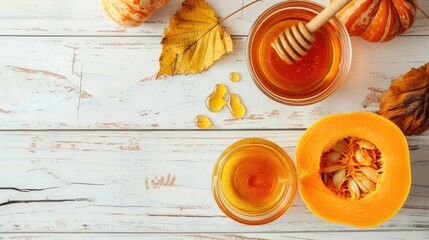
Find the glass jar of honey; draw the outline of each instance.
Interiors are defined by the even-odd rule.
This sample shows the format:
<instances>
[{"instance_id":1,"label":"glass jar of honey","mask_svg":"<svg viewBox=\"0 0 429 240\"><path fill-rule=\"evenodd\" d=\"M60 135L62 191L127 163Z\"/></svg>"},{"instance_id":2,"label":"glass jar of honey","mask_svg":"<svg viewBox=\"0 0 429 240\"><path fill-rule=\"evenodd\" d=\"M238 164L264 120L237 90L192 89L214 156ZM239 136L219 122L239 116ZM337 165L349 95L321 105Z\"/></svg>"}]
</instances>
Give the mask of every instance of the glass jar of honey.
<instances>
[{"instance_id":1,"label":"glass jar of honey","mask_svg":"<svg viewBox=\"0 0 429 240\"><path fill-rule=\"evenodd\" d=\"M269 97L281 103L291 105L308 105L323 100L334 92L346 77L351 64L351 45L348 33L343 24L335 16L314 33L315 39L307 53L302 59L293 64L289 65L281 59L271 45L281 32L299 22L308 22L323 10L323 6L309 1L297 0L291 0L274 5L262 13L252 26L248 38L246 50L246 58L249 71L258 88Z\"/></svg>"},{"instance_id":2,"label":"glass jar of honey","mask_svg":"<svg viewBox=\"0 0 429 240\"><path fill-rule=\"evenodd\" d=\"M284 213L292 203L297 190L297 181L294 164L287 153L280 147L274 143L265 139L255 138L248 138L236 142L226 149L219 158L214 168L212 178L212 189L214 197L219 207L226 215L239 222L252 225L267 223L276 219Z\"/></svg>"}]
</instances>

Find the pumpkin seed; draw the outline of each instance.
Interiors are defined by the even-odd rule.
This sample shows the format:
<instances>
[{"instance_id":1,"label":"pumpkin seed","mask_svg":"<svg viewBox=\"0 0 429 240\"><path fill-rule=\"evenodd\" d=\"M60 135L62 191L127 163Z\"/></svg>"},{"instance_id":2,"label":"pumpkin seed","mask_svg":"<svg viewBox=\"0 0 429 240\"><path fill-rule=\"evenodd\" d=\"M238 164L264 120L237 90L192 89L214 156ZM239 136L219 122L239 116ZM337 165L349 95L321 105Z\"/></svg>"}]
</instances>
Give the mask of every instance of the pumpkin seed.
<instances>
[{"instance_id":1,"label":"pumpkin seed","mask_svg":"<svg viewBox=\"0 0 429 240\"><path fill-rule=\"evenodd\" d=\"M342 185L346 178L346 173L344 168L336 172L335 173L332 178L332 181L336 188L340 187Z\"/></svg>"},{"instance_id":2,"label":"pumpkin seed","mask_svg":"<svg viewBox=\"0 0 429 240\"><path fill-rule=\"evenodd\" d=\"M338 171L342 169L344 169L344 167L340 165L331 165L333 166L328 166L324 168L321 169L321 172L324 173L333 173Z\"/></svg>"},{"instance_id":3,"label":"pumpkin seed","mask_svg":"<svg viewBox=\"0 0 429 240\"><path fill-rule=\"evenodd\" d=\"M353 178L356 183L362 192L366 193L371 192L372 192L373 188L373 185L371 181L367 179L359 179Z\"/></svg>"},{"instance_id":4,"label":"pumpkin seed","mask_svg":"<svg viewBox=\"0 0 429 240\"><path fill-rule=\"evenodd\" d=\"M351 199L361 199L375 190L378 182L383 173L383 165L384 161L380 151L374 144L369 141L355 137L347 137L336 142L335 145L323 152L320 164L320 171L324 184L336 194L341 197Z\"/></svg>"},{"instance_id":5,"label":"pumpkin seed","mask_svg":"<svg viewBox=\"0 0 429 240\"><path fill-rule=\"evenodd\" d=\"M364 175L370 179L371 181L376 182L378 181L379 177L379 173L374 169L370 167L361 167L360 169Z\"/></svg>"},{"instance_id":6,"label":"pumpkin seed","mask_svg":"<svg viewBox=\"0 0 429 240\"><path fill-rule=\"evenodd\" d=\"M348 148L348 144L345 140L341 139L342 140L337 141L335 145L332 148L332 150L338 153L342 153L343 152Z\"/></svg>"},{"instance_id":7,"label":"pumpkin seed","mask_svg":"<svg viewBox=\"0 0 429 240\"><path fill-rule=\"evenodd\" d=\"M355 157L358 162L363 165L367 166L371 165L372 161L370 157L370 156L367 155L366 152L362 151L362 149L360 148L358 148L355 153Z\"/></svg>"},{"instance_id":8,"label":"pumpkin seed","mask_svg":"<svg viewBox=\"0 0 429 240\"><path fill-rule=\"evenodd\" d=\"M355 153L355 157L358 162L361 162L365 160L365 159L362 152L360 148L358 148Z\"/></svg>"},{"instance_id":9,"label":"pumpkin seed","mask_svg":"<svg viewBox=\"0 0 429 240\"><path fill-rule=\"evenodd\" d=\"M358 185L356 183L353 179L349 179L348 182L348 186L351 196L352 199L359 199L360 197L360 191Z\"/></svg>"},{"instance_id":10,"label":"pumpkin seed","mask_svg":"<svg viewBox=\"0 0 429 240\"><path fill-rule=\"evenodd\" d=\"M372 143L371 142L364 139L359 139L361 140L357 141L357 143L360 147L371 150L375 149L376 146Z\"/></svg>"},{"instance_id":11,"label":"pumpkin seed","mask_svg":"<svg viewBox=\"0 0 429 240\"><path fill-rule=\"evenodd\" d=\"M326 155L327 159L329 159L331 161L337 161L341 158L341 154L337 152L328 152Z\"/></svg>"}]
</instances>

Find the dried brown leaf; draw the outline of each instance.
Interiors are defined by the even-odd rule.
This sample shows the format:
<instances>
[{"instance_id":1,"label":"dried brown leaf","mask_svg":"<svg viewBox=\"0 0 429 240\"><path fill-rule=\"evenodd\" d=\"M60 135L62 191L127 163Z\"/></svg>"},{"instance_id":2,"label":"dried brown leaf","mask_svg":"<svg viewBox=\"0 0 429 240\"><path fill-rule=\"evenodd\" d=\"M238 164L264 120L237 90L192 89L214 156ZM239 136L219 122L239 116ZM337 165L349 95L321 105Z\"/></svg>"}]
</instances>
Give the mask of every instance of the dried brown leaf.
<instances>
[{"instance_id":1,"label":"dried brown leaf","mask_svg":"<svg viewBox=\"0 0 429 240\"><path fill-rule=\"evenodd\" d=\"M405 135L419 135L429 127L429 63L427 63L417 69L413 68L407 73L392 81L390 88L384 92L380 100L380 110L379 114L389 119L399 126Z\"/></svg>"}]
</instances>

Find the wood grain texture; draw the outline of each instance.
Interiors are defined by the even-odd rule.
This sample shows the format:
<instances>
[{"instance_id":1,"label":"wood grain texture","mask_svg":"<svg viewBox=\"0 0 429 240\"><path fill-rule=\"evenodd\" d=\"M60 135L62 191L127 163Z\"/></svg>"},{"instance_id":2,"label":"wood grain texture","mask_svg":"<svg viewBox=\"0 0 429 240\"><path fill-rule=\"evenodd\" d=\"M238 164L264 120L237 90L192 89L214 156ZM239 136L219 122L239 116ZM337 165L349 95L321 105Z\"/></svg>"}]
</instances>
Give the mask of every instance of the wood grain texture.
<instances>
[{"instance_id":1,"label":"wood grain texture","mask_svg":"<svg viewBox=\"0 0 429 240\"><path fill-rule=\"evenodd\" d=\"M269 224L258 226L248 226L236 223L225 216L216 205L211 194L211 175L214 164L218 157L225 148L239 139L250 137L261 137L276 142L294 158L295 145L303 131L112 131L38 131L26 132L4 131L0 132L0 165L0 214L1 218L0 231L5 232L97 232L204 233L276 232L281 233L308 232L361 231L358 229L328 222L318 218L310 212L298 195L291 208L279 219ZM428 230L429 226L429 187L427 179L429 168L429 135L409 138L413 179L411 191L405 204L398 214L381 226L370 231Z\"/></svg>"},{"instance_id":2,"label":"wood grain texture","mask_svg":"<svg viewBox=\"0 0 429 240\"><path fill-rule=\"evenodd\" d=\"M206 114L218 128L229 129L262 128L304 128L321 117L335 112L358 111L377 111L380 94L390 86L390 81L414 67L419 67L429 60L429 51L421 51L427 48L429 36L409 37L402 36L383 44L369 43L357 38L352 38L353 53L352 66L348 76L342 85L332 96L317 104L301 107L293 107L276 103L261 93L252 80L247 70L245 56L246 37L233 38L235 51L216 62L208 71L195 75L164 77L159 80L153 80L159 67L157 59L161 51L160 38L146 37L139 38L123 37L112 38L102 37L85 37L81 38L59 37L0 37L0 80L2 84L0 91L0 103L1 129L190 129L195 128L194 119L198 114ZM242 119L235 119L226 108L216 114L208 111L205 105L205 100L213 90L216 83L225 83L231 92L240 95L243 103L247 108L247 113ZM240 82L233 83L227 78L231 71L238 71L242 77Z\"/></svg>"},{"instance_id":3,"label":"wood grain texture","mask_svg":"<svg viewBox=\"0 0 429 240\"><path fill-rule=\"evenodd\" d=\"M111 20L105 13L99 0L71 0L59 2L54 0L43 0L33 3L23 0L20 0L8 3L2 3L2 8L0 11L0 35L95 35L99 36L103 35L110 36L162 36L164 28L168 26L169 20L180 7L182 1L171 0L168 5L156 11L146 23L136 28L125 28L120 26ZM265 2L261 2L256 6L251 7L235 15L225 23L229 33L235 35L246 35L254 21L260 14L263 10L276 3L281 2L280 0L272 0ZM220 1L210 0L207 3L211 4L217 14L218 18L222 18L251 1L230 1L224 0ZM19 18L19 22L14 21Z\"/></svg>"},{"instance_id":4,"label":"wood grain texture","mask_svg":"<svg viewBox=\"0 0 429 240\"><path fill-rule=\"evenodd\" d=\"M115 23L104 13L100 0L67 0L63 1L49 0L30 1L22 0L6 1L2 0L0 12L0 35L12 36L51 35L67 35L72 36L76 35L117 36L161 36L171 17L180 7L182 1L172 0L164 7L155 12L153 16L144 24L135 28L124 28ZM263 11L281 0L272 0L268 1L262 1L235 15L223 23L227 30L232 35L247 35L251 26L255 20ZM218 18L222 18L250 2L250 0L235 1L221 0L206 0L212 6L217 14ZM428 19L424 18L422 14L418 11L416 21L411 29L404 34L407 35L429 35L429 30ZM429 2L424 0L419 0L418 3L426 12L429 12ZM315 0L313 1L326 6L329 4L329 0Z\"/></svg>"},{"instance_id":5,"label":"wood grain texture","mask_svg":"<svg viewBox=\"0 0 429 240\"><path fill-rule=\"evenodd\" d=\"M142 233L138 234L110 233L109 234L103 233L95 234L87 233L77 234L63 233L45 234L41 233L25 234L3 234L0 239L29 240L43 240L62 239L66 240L73 239L87 240L91 239L122 240L148 239L153 240L175 240L179 239L202 240L262 240L275 239L273 240L292 239L319 240L339 240L384 239L410 240L408 239L418 240L429 239L429 231L400 231L388 232L360 231L358 232L328 232L306 233L211 233L159 234L154 233L150 234L146 234Z\"/></svg>"},{"instance_id":6,"label":"wood grain texture","mask_svg":"<svg viewBox=\"0 0 429 240\"><path fill-rule=\"evenodd\" d=\"M269 99L256 88L247 71L244 52L248 32L257 16L268 7L283 0L261 1L222 23L233 37L234 50L202 74L154 79L158 66L161 36L171 17L178 9L182 1L171 0L167 6L158 10L148 22L137 28L124 29L110 20L103 11L99 0L18 0L0 1L0 239L287 239L429 239L429 133L409 138L413 180L410 195L398 214L381 226L371 229L358 229L321 220L309 211L299 195L285 215L270 224L259 226L241 225L227 218L216 205L211 194L211 173L216 159L227 146L240 139L248 137L262 137L276 142L294 158L295 146L304 129L320 117L339 112L360 111L377 111L379 98L392 79L428 61L429 23L419 11L416 22L408 32L387 43L371 43L352 37L353 61L349 76L335 94L320 103L303 107L292 107L279 104ZM242 119L234 119L227 109L212 114L205 107L205 100L217 83L225 83L231 91L240 95L248 114ZM220 19L251 1L208 0ZM194 117L203 113L211 118L216 127L208 131L195 131ZM231 71L239 72L243 79L236 84L227 79ZM429 1L418 0L420 6L429 13ZM326 6L329 0L315 0Z\"/></svg>"}]
</instances>

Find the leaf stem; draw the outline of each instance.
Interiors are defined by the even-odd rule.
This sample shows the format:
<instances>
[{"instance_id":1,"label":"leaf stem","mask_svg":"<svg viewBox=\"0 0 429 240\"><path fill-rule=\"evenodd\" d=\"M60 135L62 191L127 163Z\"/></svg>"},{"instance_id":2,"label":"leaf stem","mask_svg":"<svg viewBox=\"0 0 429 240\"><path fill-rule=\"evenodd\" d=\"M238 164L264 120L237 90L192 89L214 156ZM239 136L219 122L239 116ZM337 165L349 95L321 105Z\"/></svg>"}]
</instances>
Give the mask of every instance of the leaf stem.
<instances>
[{"instance_id":1,"label":"leaf stem","mask_svg":"<svg viewBox=\"0 0 429 240\"><path fill-rule=\"evenodd\" d=\"M415 2L415 7L416 5L417 9L421 11L424 16L428 19L429 19L429 15Z\"/></svg>"},{"instance_id":2,"label":"leaf stem","mask_svg":"<svg viewBox=\"0 0 429 240\"><path fill-rule=\"evenodd\" d=\"M229 18L230 17L234 15L238 12L250 6L251 5L252 5L257 2L262 1L260 0L255 0L246 5L238 9L225 17L218 22L218 24L222 23L223 22Z\"/></svg>"}]
</instances>

